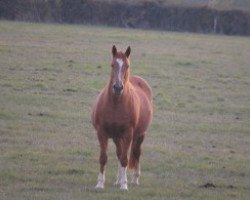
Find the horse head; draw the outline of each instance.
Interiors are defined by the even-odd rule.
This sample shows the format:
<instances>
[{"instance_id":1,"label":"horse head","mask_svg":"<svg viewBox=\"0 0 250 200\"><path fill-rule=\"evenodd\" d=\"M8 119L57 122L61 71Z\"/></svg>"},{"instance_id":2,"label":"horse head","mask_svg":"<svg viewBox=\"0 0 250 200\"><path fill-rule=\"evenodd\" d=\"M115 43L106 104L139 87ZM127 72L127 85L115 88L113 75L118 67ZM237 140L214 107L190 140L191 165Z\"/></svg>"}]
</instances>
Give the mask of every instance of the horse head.
<instances>
[{"instance_id":1,"label":"horse head","mask_svg":"<svg viewBox=\"0 0 250 200\"><path fill-rule=\"evenodd\" d=\"M129 79L129 65L130 67L129 57L131 50L130 46L126 49L125 53L121 52L118 52L116 47L115 44L112 48L112 53L113 57L111 65L112 69L111 72L111 85L113 94L120 96L123 92Z\"/></svg>"}]
</instances>

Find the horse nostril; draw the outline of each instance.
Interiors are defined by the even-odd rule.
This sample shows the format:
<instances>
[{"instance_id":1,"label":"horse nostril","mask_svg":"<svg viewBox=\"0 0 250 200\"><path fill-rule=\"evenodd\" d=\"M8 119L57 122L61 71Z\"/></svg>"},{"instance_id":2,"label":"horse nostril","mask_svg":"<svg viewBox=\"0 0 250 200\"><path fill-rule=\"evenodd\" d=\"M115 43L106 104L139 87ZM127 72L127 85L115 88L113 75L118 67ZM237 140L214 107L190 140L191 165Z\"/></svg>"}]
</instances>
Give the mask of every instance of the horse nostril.
<instances>
[{"instance_id":1,"label":"horse nostril","mask_svg":"<svg viewBox=\"0 0 250 200\"><path fill-rule=\"evenodd\" d=\"M122 90L122 87L124 87L117 84L116 83L113 87L114 89L120 91L118 90Z\"/></svg>"},{"instance_id":2,"label":"horse nostril","mask_svg":"<svg viewBox=\"0 0 250 200\"><path fill-rule=\"evenodd\" d=\"M113 87L114 91L118 94L119 92L120 94L123 89L123 85L121 84L122 85L118 84L114 84Z\"/></svg>"}]
</instances>

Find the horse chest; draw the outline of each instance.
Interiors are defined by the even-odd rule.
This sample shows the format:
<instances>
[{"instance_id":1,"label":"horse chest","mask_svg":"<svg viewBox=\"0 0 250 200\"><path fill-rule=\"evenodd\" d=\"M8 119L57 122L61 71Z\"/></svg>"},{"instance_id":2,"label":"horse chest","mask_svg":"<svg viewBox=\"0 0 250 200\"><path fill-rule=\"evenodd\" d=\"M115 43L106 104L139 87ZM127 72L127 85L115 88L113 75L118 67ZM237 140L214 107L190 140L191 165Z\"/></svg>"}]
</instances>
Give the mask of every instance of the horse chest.
<instances>
[{"instance_id":1,"label":"horse chest","mask_svg":"<svg viewBox=\"0 0 250 200\"><path fill-rule=\"evenodd\" d=\"M103 111L104 118L109 120L110 121L118 123L120 122L125 123L129 123L135 114L134 109L130 109L131 106L125 105L122 106L118 105L107 105Z\"/></svg>"}]
</instances>

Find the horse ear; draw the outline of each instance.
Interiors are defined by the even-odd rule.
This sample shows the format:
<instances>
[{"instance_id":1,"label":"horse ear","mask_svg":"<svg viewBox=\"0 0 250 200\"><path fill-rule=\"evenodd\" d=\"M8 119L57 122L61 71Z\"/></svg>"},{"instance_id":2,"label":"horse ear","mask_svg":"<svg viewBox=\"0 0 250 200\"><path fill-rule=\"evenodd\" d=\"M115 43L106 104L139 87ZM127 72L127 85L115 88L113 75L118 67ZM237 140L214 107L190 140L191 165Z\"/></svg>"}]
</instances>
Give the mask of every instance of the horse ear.
<instances>
[{"instance_id":1,"label":"horse ear","mask_svg":"<svg viewBox=\"0 0 250 200\"><path fill-rule=\"evenodd\" d=\"M129 45L125 53L126 57L128 58L131 52L131 49Z\"/></svg>"},{"instance_id":2,"label":"horse ear","mask_svg":"<svg viewBox=\"0 0 250 200\"><path fill-rule=\"evenodd\" d=\"M113 45L112 50L113 58L117 53L117 49L115 45Z\"/></svg>"}]
</instances>

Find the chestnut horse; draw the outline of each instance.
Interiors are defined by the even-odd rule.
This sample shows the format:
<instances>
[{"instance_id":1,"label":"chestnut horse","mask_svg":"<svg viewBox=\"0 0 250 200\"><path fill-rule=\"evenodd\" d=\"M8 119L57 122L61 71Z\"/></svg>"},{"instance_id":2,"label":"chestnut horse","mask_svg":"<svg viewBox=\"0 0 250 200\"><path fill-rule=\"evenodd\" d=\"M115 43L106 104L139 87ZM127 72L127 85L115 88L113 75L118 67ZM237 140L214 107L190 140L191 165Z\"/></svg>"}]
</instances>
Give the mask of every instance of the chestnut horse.
<instances>
[{"instance_id":1,"label":"chestnut horse","mask_svg":"<svg viewBox=\"0 0 250 200\"><path fill-rule=\"evenodd\" d=\"M151 89L147 82L138 76L130 76L130 66L129 57L131 50L129 46L125 53L117 52L116 46L113 46L112 51L113 58L111 65L111 73L110 78L107 84L98 96L92 108L92 123L97 132L98 139L100 144L100 156L99 160L100 166L100 171L98 176L96 188L104 188L105 176L105 166L107 162L107 153L108 139L112 138L116 146L116 152L118 160L118 171L116 185L120 185L120 189L127 190L127 166L132 169L134 169L133 177L131 182L137 185L139 184L140 169L139 160L141 152L141 145L144 139L146 130L148 129L152 119L152 94ZM130 150L130 155L128 160L128 153Z\"/></svg>"}]
</instances>

